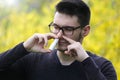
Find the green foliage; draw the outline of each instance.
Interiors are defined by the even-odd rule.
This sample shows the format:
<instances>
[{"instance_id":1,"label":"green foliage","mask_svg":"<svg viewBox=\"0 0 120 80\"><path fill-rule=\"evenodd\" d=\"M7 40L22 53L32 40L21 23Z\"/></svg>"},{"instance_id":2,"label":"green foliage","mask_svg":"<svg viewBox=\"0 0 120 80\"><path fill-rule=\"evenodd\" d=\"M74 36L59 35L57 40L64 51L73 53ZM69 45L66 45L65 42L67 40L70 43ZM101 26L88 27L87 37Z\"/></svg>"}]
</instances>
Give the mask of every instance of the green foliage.
<instances>
[{"instance_id":1,"label":"green foliage","mask_svg":"<svg viewBox=\"0 0 120 80\"><path fill-rule=\"evenodd\" d=\"M110 60L113 64L117 72L118 78L118 80L120 79L120 66L119 68L120 61L120 57L119 59L120 53L120 42L119 44L120 36L119 38L120 30L119 22L120 20L120 10L118 9L120 5L119 1L117 0L103 0L101 1L97 0L91 1L93 0L86 0L91 8L92 13L91 16L91 25L90 23L91 29L90 34L84 39L83 46L85 49L93 52ZM9 49L13 47L17 44L21 42L26 40L27 38L35 33L44 33L49 32L48 25L53 19L54 11L54 6L57 1L58 0L51 2L50 4L48 3L44 4L42 8L40 8L40 12L34 10L30 12L20 12L14 11L10 12L7 16L1 19L0 20L0 52L2 52ZM4 14L3 12L2 15Z\"/></svg>"}]
</instances>

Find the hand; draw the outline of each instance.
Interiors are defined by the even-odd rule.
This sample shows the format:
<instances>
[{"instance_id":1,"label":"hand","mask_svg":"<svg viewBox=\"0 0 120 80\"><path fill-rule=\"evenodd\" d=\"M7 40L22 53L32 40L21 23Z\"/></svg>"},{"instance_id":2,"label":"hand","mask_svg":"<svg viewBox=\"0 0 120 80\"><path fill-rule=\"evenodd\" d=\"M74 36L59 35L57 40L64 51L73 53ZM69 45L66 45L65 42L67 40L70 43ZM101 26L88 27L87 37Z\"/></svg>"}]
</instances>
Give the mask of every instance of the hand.
<instances>
[{"instance_id":1,"label":"hand","mask_svg":"<svg viewBox=\"0 0 120 80\"><path fill-rule=\"evenodd\" d=\"M89 57L89 56L83 48L80 42L77 42L65 36L62 37L70 43L71 44L67 46L67 51L65 51L65 55L66 54L70 55L76 58L76 60L80 61L81 62L85 60L85 59Z\"/></svg>"},{"instance_id":2,"label":"hand","mask_svg":"<svg viewBox=\"0 0 120 80\"><path fill-rule=\"evenodd\" d=\"M28 51L33 52L40 52L45 53L46 52L50 52L50 50L48 49L43 48L46 46L47 46L48 42L48 40L54 38L58 38L57 35L51 33L43 34L39 34L37 33L32 36L27 40L23 43L24 48Z\"/></svg>"}]
</instances>

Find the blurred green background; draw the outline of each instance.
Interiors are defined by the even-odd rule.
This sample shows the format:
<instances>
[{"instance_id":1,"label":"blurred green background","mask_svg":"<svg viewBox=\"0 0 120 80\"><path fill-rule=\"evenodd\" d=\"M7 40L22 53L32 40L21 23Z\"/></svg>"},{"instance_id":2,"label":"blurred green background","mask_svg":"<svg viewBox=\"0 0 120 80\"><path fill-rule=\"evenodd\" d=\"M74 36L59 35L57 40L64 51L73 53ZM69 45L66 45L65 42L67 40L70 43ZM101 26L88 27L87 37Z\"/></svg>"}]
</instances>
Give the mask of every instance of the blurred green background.
<instances>
[{"instance_id":1,"label":"blurred green background","mask_svg":"<svg viewBox=\"0 0 120 80\"><path fill-rule=\"evenodd\" d=\"M24 41L29 37L35 33L44 33L49 32L48 25L53 19L54 15L55 9L54 7L59 0L0 0L0 53L2 53L2 52L12 48L19 43ZM91 16L91 21L90 26L91 24L91 30L90 34L86 37L83 43L83 46L85 49L95 53L108 59L112 62L117 72L118 80L120 79L120 57L119 59L120 53L120 23L120 4L119 0L82 0L84 1L90 6L92 15Z\"/></svg>"}]
</instances>

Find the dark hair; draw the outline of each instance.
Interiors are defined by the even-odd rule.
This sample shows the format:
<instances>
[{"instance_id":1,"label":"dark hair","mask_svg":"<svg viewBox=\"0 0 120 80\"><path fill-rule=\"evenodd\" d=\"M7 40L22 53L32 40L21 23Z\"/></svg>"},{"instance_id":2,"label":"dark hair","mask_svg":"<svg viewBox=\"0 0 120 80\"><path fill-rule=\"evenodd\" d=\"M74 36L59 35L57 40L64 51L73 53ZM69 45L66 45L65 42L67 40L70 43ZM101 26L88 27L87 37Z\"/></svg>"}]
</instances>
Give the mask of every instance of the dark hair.
<instances>
[{"instance_id":1,"label":"dark hair","mask_svg":"<svg viewBox=\"0 0 120 80\"><path fill-rule=\"evenodd\" d=\"M74 15L78 17L78 21L81 26L82 27L83 27L89 24L90 20L90 10L88 6L87 7L86 3L81 0L63 0L57 4L56 7L56 12L58 12L72 16L74 16Z\"/></svg>"}]
</instances>

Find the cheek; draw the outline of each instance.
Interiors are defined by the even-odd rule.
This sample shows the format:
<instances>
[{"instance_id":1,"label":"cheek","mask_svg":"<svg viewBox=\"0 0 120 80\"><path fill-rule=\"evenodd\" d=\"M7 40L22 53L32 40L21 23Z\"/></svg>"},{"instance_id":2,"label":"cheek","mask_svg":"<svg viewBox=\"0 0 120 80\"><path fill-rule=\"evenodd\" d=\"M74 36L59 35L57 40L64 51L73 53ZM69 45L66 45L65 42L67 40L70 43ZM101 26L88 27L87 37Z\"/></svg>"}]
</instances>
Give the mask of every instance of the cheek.
<instances>
[{"instance_id":1,"label":"cheek","mask_svg":"<svg viewBox=\"0 0 120 80\"><path fill-rule=\"evenodd\" d=\"M81 36L80 38L80 32L76 31L77 32L73 32L75 33L71 36L69 37L72 39L76 41L80 41Z\"/></svg>"}]
</instances>

